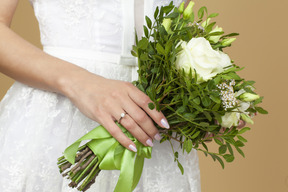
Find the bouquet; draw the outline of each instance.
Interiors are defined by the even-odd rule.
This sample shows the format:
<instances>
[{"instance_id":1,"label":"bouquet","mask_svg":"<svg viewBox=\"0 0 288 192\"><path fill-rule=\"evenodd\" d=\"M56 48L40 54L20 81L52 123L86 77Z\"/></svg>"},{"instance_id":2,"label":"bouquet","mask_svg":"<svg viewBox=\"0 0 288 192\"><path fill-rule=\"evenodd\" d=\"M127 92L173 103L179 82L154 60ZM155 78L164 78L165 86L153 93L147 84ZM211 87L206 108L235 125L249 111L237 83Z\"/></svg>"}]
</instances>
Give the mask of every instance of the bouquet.
<instances>
[{"instance_id":1,"label":"bouquet","mask_svg":"<svg viewBox=\"0 0 288 192\"><path fill-rule=\"evenodd\" d=\"M243 147L247 141L243 136L244 132L249 131L249 127L237 129L240 120L253 124L252 118L256 113L267 114L265 110L257 105L262 102L262 98L254 92L254 81L246 81L236 73L243 69L236 65L223 51L225 47L230 47L238 33L224 34L223 29L218 26L211 20L219 14L213 13L209 15L206 7L200 8L196 15L193 11L194 2L190 2L184 10L184 2L178 7L173 6L173 1L167 6L157 7L154 14L154 23L146 15L146 26L144 26L144 36L139 41L136 34L136 44L131 51L132 55L138 58L139 71L138 69L139 79L133 83L152 99L153 103L149 103L149 108L162 111L171 126L168 130L158 127L162 137L161 142L174 140L178 141L184 153L190 153L192 149L200 150L207 156L211 156L214 161L218 161L224 169L224 161L233 162L235 149L244 157ZM59 171L71 181L70 187L78 187L78 191L86 191L94 182L100 170L120 170L120 176L114 191L133 191L140 179L145 158L151 158L151 147L146 147L134 138L121 124L117 124L122 130L137 146L137 154L128 150L119 144L106 130L103 126L99 126L78 140L66 149L63 156L58 159ZM209 151L206 141L213 141L219 145L219 149L215 151ZM178 160L179 152L174 150L171 144L175 160L183 174L183 168ZM86 144L80 147L80 142L88 139Z\"/></svg>"}]
</instances>

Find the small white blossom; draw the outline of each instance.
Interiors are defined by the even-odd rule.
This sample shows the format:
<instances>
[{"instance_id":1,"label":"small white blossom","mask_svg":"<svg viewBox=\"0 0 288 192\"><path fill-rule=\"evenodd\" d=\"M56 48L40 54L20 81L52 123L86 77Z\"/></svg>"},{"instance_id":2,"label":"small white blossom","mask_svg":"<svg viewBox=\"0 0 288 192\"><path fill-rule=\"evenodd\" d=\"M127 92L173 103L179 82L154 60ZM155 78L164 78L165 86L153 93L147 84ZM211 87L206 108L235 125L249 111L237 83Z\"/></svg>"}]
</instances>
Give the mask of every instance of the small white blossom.
<instances>
[{"instance_id":1,"label":"small white blossom","mask_svg":"<svg viewBox=\"0 0 288 192\"><path fill-rule=\"evenodd\" d=\"M220 90L220 94L223 106L225 110L236 107L238 104L238 102L235 96L234 89L235 84L235 80L234 79L229 82L224 82L216 86Z\"/></svg>"}]
</instances>

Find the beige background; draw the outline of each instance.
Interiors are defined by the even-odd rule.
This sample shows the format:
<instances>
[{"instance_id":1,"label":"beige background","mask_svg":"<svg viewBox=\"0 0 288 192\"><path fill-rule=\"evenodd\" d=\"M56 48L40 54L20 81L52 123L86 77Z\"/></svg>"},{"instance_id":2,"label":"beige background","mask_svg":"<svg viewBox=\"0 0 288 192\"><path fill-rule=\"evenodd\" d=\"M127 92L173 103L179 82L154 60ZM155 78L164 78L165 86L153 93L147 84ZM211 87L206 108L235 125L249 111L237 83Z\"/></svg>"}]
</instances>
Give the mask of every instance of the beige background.
<instances>
[{"instance_id":1,"label":"beige background","mask_svg":"<svg viewBox=\"0 0 288 192\"><path fill-rule=\"evenodd\" d=\"M251 126L253 130L249 132L245 135L249 141L244 150L246 158L238 156L234 162L226 165L225 171L210 159L199 153L201 170L202 188L202 192L241 192L245 191L274 192L288 192L288 153L287 136L288 134L286 122L288 92L286 88L287 78L287 35L288 31L286 10L288 6L288 0L276 0L272 1L264 0L201 0L203 1L196 0L197 6L204 4L208 7L210 13L215 12L221 13L217 19L218 25L224 28L225 32L239 32L240 36L234 44L233 48L227 50L230 55L236 62L239 66L245 66L245 70L240 74L247 79L255 80L258 94L265 96L264 102L262 106L270 112L269 116L259 115L255 118L255 125ZM13 30L35 45L40 46L39 39L39 34L36 21L33 15L32 9L27 0L20 0L20 4L15 15L12 26ZM0 73L0 99L4 94L14 81Z\"/></svg>"}]
</instances>

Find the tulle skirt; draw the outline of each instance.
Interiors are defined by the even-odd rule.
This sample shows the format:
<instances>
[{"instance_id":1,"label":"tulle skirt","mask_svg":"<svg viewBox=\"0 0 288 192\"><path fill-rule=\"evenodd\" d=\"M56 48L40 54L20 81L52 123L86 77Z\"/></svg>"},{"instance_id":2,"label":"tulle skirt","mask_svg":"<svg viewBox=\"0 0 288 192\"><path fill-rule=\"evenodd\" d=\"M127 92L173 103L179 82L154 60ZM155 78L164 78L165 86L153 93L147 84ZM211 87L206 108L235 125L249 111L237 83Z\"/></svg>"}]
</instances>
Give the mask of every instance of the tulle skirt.
<instances>
[{"instance_id":1,"label":"tulle skirt","mask_svg":"<svg viewBox=\"0 0 288 192\"><path fill-rule=\"evenodd\" d=\"M99 124L84 116L65 96L33 88L20 83L16 82L7 93L0 105L0 192L35 192L39 191L44 192L76 192L77 190L68 187L68 181L61 176L58 170L57 163L57 159L67 147L80 137L97 126ZM169 141L159 144L155 140L152 155L152 159L146 159L142 176L135 192L200 192L200 176L197 153L196 151L192 151L189 155L182 155L180 149L180 161L185 170L184 175L182 175L174 160L174 158ZM122 65L115 63L99 61L97 58L80 57L70 54L65 54L56 51L50 54L80 66L94 73L108 78L126 81L131 81L135 72L135 67ZM119 171L104 171L100 172L95 184L87 191L94 192L112 192L117 182ZM175 143L175 149L179 145Z\"/></svg>"}]
</instances>

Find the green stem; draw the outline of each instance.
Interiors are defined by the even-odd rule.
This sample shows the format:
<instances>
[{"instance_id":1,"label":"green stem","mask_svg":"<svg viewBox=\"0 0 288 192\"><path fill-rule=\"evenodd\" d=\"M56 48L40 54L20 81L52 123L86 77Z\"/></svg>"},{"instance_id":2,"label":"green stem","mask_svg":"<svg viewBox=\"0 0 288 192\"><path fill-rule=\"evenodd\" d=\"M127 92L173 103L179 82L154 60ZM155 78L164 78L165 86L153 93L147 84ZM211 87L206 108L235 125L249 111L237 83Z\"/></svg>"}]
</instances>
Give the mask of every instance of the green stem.
<instances>
[{"instance_id":1,"label":"green stem","mask_svg":"<svg viewBox=\"0 0 288 192\"><path fill-rule=\"evenodd\" d=\"M98 173L99 169L97 170L96 170L98 167L100 163L100 161L98 161L94 166L93 168L88 175L79 188L80 191L82 191L87 185L91 180L93 177L94 176Z\"/></svg>"},{"instance_id":2,"label":"green stem","mask_svg":"<svg viewBox=\"0 0 288 192\"><path fill-rule=\"evenodd\" d=\"M99 162L97 157L95 157L91 163L85 168L81 174L75 181L77 184L81 178L90 168L96 164L97 164L101 163Z\"/></svg>"}]
</instances>

